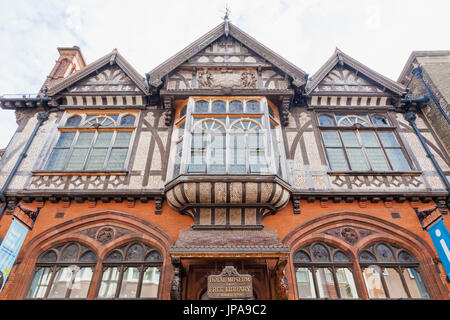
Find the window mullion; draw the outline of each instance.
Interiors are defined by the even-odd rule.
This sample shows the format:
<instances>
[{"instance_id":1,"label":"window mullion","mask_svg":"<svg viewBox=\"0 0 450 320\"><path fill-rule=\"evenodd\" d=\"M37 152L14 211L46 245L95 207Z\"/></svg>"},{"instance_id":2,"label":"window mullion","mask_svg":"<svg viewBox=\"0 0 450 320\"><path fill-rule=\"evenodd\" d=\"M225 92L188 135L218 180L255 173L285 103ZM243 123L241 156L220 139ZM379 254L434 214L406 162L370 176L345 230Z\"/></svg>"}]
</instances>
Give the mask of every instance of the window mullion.
<instances>
[{"instance_id":1,"label":"window mullion","mask_svg":"<svg viewBox=\"0 0 450 320\"><path fill-rule=\"evenodd\" d=\"M337 267L333 266L328 269L332 272L332 274L335 286L335 289L338 297L339 299L343 298L341 296L340 289L336 273L336 268Z\"/></svg>"},{"instance_id":2,"label":"window mullion","mask_svg":"<svg viewBox=\"0 0 450 320\"><path fill-rule=\"evenodd\" d=\"M206 171L207 174L210 173L211 164L212 152L212 133L207 131L206 136L205 153Z\"/></svg>"},{"instance_id":3,"label":"window mullion","mask_svg":"<svg viewBox=\"0 0 450 320\"><path fill-rule=\"evenodd\" d=\"M315 290L315 292L316 298L321 298L320 295L320 293L316 277L316 268L312 266L307 268L310 269L312 274Z\"/></svg>"},{"instance_id":4,"label":"window mullion","mask_svg":"<svg viewBox=\"0 0 450 320\"><path fill-rule=\"evenodd\" d=\"M114 131L109 144L107 154L106 154L103 166L103 169L106 169L107 167L108 166L112 151L118 131Z\"/></svg>"},{"instance_id":5,"label":"window mullion","mask_svg":"<svg viewBox=\"0 0 450 320\"><path fill-rule=\"evenodd\" d=\"M148 269L143 265L138 268L140 275L139 273L139 278L136 293L136 298L140 298L141 294L142 285L143 281L143 277L146 269Z\"/></svg>"},{"instance_id":6,"label":"window mullion","mask_svg":"<svg viewBox=\"0 0 450 320\"><path fill-rule=\"evenodd\" d=\"M123 275L126 269L126 266L120 265L119 268L119 276L117 284L116 292L114 298L118 298L120 293L123 277Z\"/></svg>"},{"instance_id":7,"label":"window mullion","mask_svg":"<svg viewBox=\"0 0 450 320\"><path fill-rule=\"evenodd\" d=\"M45 293L43 298L46 299L47 299L51 289L53 285L53 282L57 272L60 268L59 266L53 266L52 268L51 266L52 273L51 277L49 281L48 286Z\"/></svg>"},{"instance_id":8,"label":"window mullion","mask_svg":"<svg viewBox=\"0 0 450 320\"><path fill-rule=\"evenodd\" d=\"M385 280L384 277L383 273L385 269L385 267L380 267L380 278L382 283L383 289L384 287L385 294L387 298L390 298L390 296L388 288Z\"/></svg>"},{"instance_id":9,"label":"window mullion","mask_svg":"<svg viewBox=\"0 0 450 320\"><path fill-rule=\"evenodd\" d=\"M249 147L248 144L248 133L246 130L244 133L244 144L246 167L246 171L247 175L249 172L250 174L249 152L250 153Z\"/></svg>"},{"instance_id":10,"label":"window mullion","mask_svg":"<svg viewBox=\"0 0 450 320\"><path fill-rule=\"evenodd\" d=\"M344 156L347 162L347 165L350 171L352 170L352 168L351 164L349 160L349 157L347 153L347 149L343 141L341 134L341 130L338 129L337 131L342 150L343 150Z\"/></svg>"},{"instance_id":11,"label":"window mullion","mask_svg":"<svg viewBox=\"0 0 450 320\"><path fill-rule=\"evenodd\" d=\"M74 270L71 270L71 274L70 285L67 289L66 292L65 299L69 298L75 281Z\"/></svg>"},{"instance_id":12,"label":"window mullion","mask_svg":"<svg viewBox=\"0 0 450 320\"><path fill-rule=\"evenodd\" d=\"M88 160L93 151L93 147L95 142L97 139L99 133L98 130L95 130L94 132L94 136L89 147L88 146L88 151L86 155L82 166L82 170L85 170Z\"/></svg>"},{"instance_id":13,"label":"window mullion","mask_svg":"<svg viewBox=\"0 0 450 320\"><path fill-rule=\"evenodd\" d=\"M71 145L68 148L69 150L67 155L63 166L63 170L66 170L67 166L70 161L72 155L75 148L75 146L80 134L80 132L81 131L77 130L74 138L72 141Z\"/></svg>"},{"instance_id":14,"label":"window mullion","mask_svg":"<svg viewBox=\"0 0 450 320\"><path fill-rule=\"evenodd\" d=\"M381 140L378 135L378 132L375 130L374 132L379 144L381 149L383 153L387 163L390 169L390 170L394 170L392 165L387 155L383 144L382 144Z\"/></svg>"},{"instance_id":15,"label":"window mullion","mask_svg":"<svg viewBox=\"0 0 450 320\"><path fill-rule=\"evenodd\" d=\"M407 284L405 278L404 280L403 270L407 270L408 269L404 269L402 266L398 266L396 269L400 276L402 284L403 284L405 291L409 299L410 297L411 299L411 294L409 290L409 288Z\"/></svg>"},{"instance_id":16,"label":"window mullion","mask_svg":"<svg viewBox=\"0 0 450 320\"><path fill-rule=\"evenodd\" d=\"M368 167L370 171L374 171L371 164L369 160L369 158L367 154L366 147L365 147L361 137L360 134L359 130L356 130L356 136L360 145L360 147L362 151L364 158Z\"/></svg>"},{"instance_id":17,"label":"window mullion","mask_svg":"<svg viewBox=\"0 0 450 320\"><path fill-rule=\"evenodd\" d=\"M229 126L229 117L226 117L226 121L225 134L226 135L225 142L225 150L226 160L225 158L226 164L225 162L226 169L225 171L227 175L228 174L230 173L230 165L231 161L230 157L231 141Z\"/></svg>"}]
</instances>

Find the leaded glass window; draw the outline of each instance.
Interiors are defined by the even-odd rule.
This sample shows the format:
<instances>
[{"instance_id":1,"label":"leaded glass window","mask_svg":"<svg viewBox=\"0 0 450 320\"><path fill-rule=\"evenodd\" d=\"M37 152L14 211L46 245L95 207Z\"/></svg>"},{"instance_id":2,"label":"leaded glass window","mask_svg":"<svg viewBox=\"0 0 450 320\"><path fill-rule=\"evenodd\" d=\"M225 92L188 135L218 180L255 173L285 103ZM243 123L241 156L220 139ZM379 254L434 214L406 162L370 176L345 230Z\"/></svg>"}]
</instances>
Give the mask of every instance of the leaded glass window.
<instances>
[{"instance_id":1,"label":"leaded glass window","mask_svg":"<svg viewBox=\"0 0 450 320\"><path fill-rule=\"evenodd\" d=\"M86 299L90 287L94 269L97 259L96 253L90 248L82 244L76 242L72 242L56 246L46 251L39 257L35 267L35 274L27 294L27 298L36 299Z\"/></svg>"},{"instance_id":2,"label":"leaded glass window","mask_svg":"<svg viewBox=\"0 0 450 320\"><path fill-rule=\"evenodd\" d=\"M426 298L430 298L419 273L419 264L412 254L404 249L388 243L378 242L368 246L361 251L359 258L360 263L369 298L374 299L379 298L398 299L413 298L417 299Z\"/></svg>"},{"instance_id":3,"label":"leaded glass window","mask_svg":"<svg viewBox=\"0 0 450 320\"><path fill-rule=\"evenodd\" d=\"M393 129L386 118L380 115L337 115L333 116L329 115L319 115L318 122L321 129L321 134L331 171L367 171L371 172L398 171L402 172L412 170L411 166L406 157L403 149Z\"/></svg>"},{"instance_id":4,"label":"leaded glass window","mask_svg":"<svg viewBox=\"0 0 450 320\"><path fill-rule=\"evenodd\" d=\"M72 116L66 121L65 126L60 128L60 133L58 141L53 149L45 166L45 170L58 171L103 171L124 170L129 149L132 139L136 118L134 115L126 114L121 115L117 114L99 115L91 114L85 114L83 118L79 115Z\"/></svg>"},{"instance_id":5,"label":"leaded glass window","mask_svg":"<svg viewBox=\"0 0 450 320\"><path fill-rule=\"evenodd\" d=\"M319 242L315 242L304 246L294 253L294 263L297 285L298 295L300 299L316 298L339 299L353 299L358 298L358 294L354 280L352 264L347 254L338 248L328 244Z\"/></svg>"},{"instance_id":6,"label":"leaded glass window","mask_svg":"<svg viewBox=\"0 0 450 320\"><path fill-rule=\"evenodd\" d=\"M100 285L97 294L97 298L110 299L114 298L127 299L145 298L148 299L156 299L158 295L160 276L162 264L162 256L160 252L152 246L139 242L132 242L124 245L111 251L106 257L103 262L103 268Z\"/></svg>"},{"instance_id":7,"label":"leaded glass window","mask_svg":"<svg viewBox=\"0 0 450 320\"><path fill-rule=\"evenodd\" d=\"M275 116L275 112L268 105L265 99L236 99L231 97L206 100L202 98L191 98L187 106L186 116L180 117L176 124L177 136L172 157L173 165L173 178L182 173L193 174L277 174L281 176L283 172L282 152L278 121Z\"/></svg>"}]
</instances>

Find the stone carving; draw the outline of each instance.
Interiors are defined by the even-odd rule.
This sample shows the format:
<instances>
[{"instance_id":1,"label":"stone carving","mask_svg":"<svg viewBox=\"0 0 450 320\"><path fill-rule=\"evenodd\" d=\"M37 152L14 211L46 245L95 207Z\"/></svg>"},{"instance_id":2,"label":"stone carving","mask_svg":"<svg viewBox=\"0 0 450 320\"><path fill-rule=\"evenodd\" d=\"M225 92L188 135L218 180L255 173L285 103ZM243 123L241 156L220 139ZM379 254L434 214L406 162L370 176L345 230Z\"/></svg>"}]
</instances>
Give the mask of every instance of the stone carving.
<instances>
[{"instance_id":1,"label":"stone carving","mask_svg":"<svg viewBox=\"0 0 450 320\"><path fill-rule=\"evenodd\" d=\"M115 232L113 228L111 227L103 227L98 231L96 236L96 240L101 243L104 244L110 241L114 238Z\"/></svg>"},{"instance_id":2,"label":"stone carving","mask_svg":"<svg viewBox=\"0 0 450 320\"><path fill-rule=\"evenodd\" d=\"M256 88L257 79L254 74L250 72L244 71L241 75L241 86L247 88Z\"/></svg>"},{"instance_id":3,"label":"stone carving","mask_svg":"<svg viewBox=\"0 0 450 320\"><path fill-rule=\"evenodd\" d=\"M214 80L212 75L211 72L206 69L207 70L203 70L198 73L198 77L197 82L200 88L209 88L213 87L214 83Z\"/></svg>"},{"instance_id":4,"label":"stone carving","mask_svg":"<svg viewBox=\"0 0 450 320\"><path fill-rule=\"evenodd\" d=\"M132 231L122 228L118 227L114 227L106 225L107 226L103 226L86 229L79 232L79 233L87 236L97 241L102 244L103 244L121 237L127 234L131 234Z\"/></svg>"},{"instance_id":5,"label":"stone carving","mask_svg":"<svg viewBox=\"0 0 450 320\"><path fill-rule=\"evenodd\" d=\"M181 282L181 263L179 259L172 259L172 264L174 268L174 275L172 279L170 293L171 300L181 300L182 283Z\"/></svg>"},{"instance_id":6,"label":"stone carving","mask_svg":"<svg viewBox=\"0 0 450 320\"><path fill-rule=\"evenodd\" d=\"M348 243L352 245L354 245L361 239L368 236L369 235L373 234L373 231L361 228L357 228L349 226L342 226L344 227L335 228L324 231L323 233L343 240Z\"/></svg>"},{"instance_id":7,"label":"stone carving","mask_svg":"<svg viewBox=\"0 0 450 320\"><path fill-rule=\"evenodd\" d=\"M342 228L340 232L341 237L347 242L351 244L355 244L358 240L359 237L357 233L354 229L349 227L344 227L346 228Z\"/></svg>"}]
</instances>

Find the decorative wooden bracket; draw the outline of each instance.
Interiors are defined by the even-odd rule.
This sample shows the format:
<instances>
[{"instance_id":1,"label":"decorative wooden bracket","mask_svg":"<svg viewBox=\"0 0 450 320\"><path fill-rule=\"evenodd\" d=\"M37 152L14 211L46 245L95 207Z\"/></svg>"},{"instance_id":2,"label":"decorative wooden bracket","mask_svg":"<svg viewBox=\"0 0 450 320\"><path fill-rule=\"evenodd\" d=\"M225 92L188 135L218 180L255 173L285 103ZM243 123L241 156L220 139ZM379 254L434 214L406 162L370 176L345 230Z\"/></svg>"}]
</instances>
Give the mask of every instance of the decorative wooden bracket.
<instances>
[{"instance_id":1,"label":"decorative wooden bracket","mask_svg":"<svg viewBox=\"0 0 450 320\"><path fill-rule=\"evenodd\" d=\"M163 103L164 103L165 120L165 124L166 126L170 126L172 122L173 118L173 110L172 105L173 97L164 97Z\"/></svg>"},{"instance_id":2,"label":"decorative wooden bracket","mask_svg":"<svg viewBox=\"0 0 450 320\"><path fill-rule=\"evenodd\" d=\"M291 101L291 97L287 96L283 96L285 97L282 97L282 103L280 119L283 126L288 126L289 122L289 112Z\"/></svg>"}]
</instances>

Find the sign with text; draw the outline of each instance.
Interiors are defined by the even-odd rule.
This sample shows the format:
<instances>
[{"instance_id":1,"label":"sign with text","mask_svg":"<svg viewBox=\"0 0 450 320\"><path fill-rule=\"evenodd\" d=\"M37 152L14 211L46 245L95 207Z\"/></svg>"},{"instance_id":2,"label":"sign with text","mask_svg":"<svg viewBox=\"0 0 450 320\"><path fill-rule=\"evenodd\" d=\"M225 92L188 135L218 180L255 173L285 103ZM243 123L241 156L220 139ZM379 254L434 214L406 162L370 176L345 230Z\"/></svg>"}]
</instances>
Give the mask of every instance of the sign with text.
<instances>
[{"instance_id":1,"label":"sign with text","mask_svg":"<svg viewBox=\"0 0 450 320\"><path fill-rule=\"evenodd\" d=\"M448 281L450 278L450 235L442 219L441 219L427 229L429 233L437 252L440 259L447 274Z\"/></svg>"},{"instance_id":2,"label":"sign with text","mask_svg":"<svg viewBox=\"0 0 450 320\"><path fill-rule=\"evenodd\" d=\"M226 266L219 275L212 275L208 276L207 293L208 298L213 299L248 299L253 298L252 276L248 274L241 275L237 271L233 266Z\"/></svg>"},{"instance_id":3,"label":"sign with text","mask_svg":"<svg viewBox=\"0 0 450 320\"><path fill-rule=\"evenodd\" d=\"M1 292L5 283L14 264L16 258L19 252L25 238L28 232L28 228L16 220L13 220L4 239L0 246L0 275L3 276L3 282L0 287L0 292Z\"/></svg>"}]
</instances>

